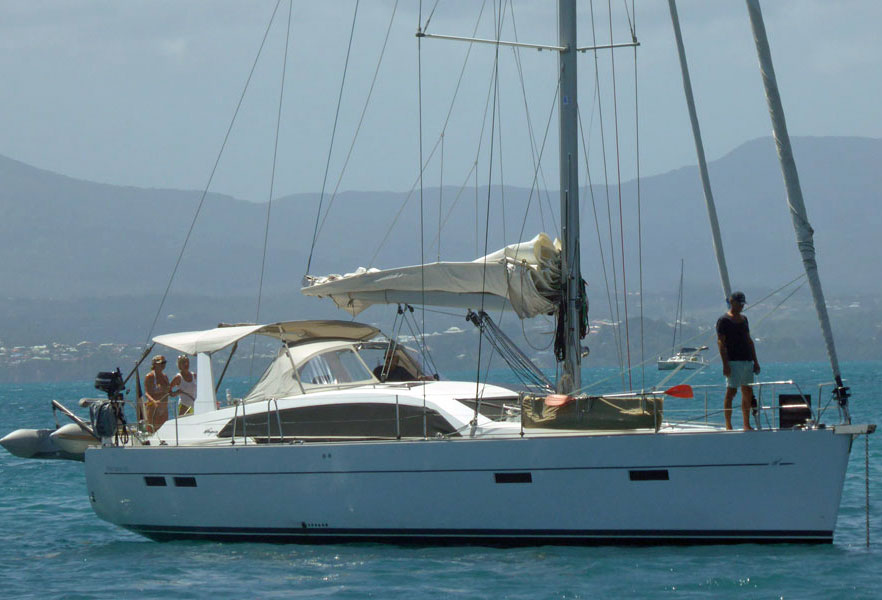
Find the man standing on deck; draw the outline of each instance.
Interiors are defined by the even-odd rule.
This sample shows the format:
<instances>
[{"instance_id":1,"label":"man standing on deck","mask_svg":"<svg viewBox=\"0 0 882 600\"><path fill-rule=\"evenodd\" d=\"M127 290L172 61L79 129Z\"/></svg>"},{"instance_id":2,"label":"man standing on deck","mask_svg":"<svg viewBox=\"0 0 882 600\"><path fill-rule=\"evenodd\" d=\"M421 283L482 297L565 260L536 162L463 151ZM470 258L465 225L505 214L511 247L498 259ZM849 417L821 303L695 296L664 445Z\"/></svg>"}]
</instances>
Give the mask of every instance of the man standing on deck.
<instances>
[{"instance_id":1,"label":"man standing on deck","mask_svg":"<svg viewBox=\"0 0 882 600\"><path fill-rule=\"evenodd\" d=\"M754 397L750 386L754 381L754 374L758 374L760 370L753 341L750 335L748 321L742 313L746 300L744 292L734 292L728 297L729 311L719 318L716 324L716 330L718 338L718 345L727 386L724 404L724 412L727 430L732 430L732 401L740 386L742 395L742 413L745 431L753 429L750 425L750 415Z\"/></svg>"}]
</instances>

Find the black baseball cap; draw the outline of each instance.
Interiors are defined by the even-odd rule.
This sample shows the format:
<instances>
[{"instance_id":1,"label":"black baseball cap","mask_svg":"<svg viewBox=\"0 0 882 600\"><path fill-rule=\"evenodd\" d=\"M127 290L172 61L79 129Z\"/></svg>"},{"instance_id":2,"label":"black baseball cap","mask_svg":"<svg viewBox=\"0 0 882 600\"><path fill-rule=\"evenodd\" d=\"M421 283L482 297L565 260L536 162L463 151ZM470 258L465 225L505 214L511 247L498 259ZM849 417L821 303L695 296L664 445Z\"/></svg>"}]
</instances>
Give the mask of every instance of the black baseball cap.
<instances>
[{"instance_id":1,"label":"black baseball cap","mask_svg":"<svg viewBox=\"0 0 882 600\"><path fill-rule=\"evenodd\" d=\"M737 302L740 304L746 304L746 297L744 293L740 291L737 291L730 294L728 301L731 305L732 302Z\"/></svg>"}]
</instances>

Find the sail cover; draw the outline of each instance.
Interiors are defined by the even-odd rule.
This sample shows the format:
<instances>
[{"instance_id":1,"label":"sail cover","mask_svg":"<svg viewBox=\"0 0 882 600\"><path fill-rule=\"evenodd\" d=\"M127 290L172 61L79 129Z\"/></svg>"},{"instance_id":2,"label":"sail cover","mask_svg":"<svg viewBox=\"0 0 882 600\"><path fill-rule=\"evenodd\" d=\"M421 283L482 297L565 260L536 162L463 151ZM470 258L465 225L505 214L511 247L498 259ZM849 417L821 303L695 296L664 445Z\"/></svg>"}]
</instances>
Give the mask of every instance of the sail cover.
<instances>
[{"instance_id":1,"label":"sail cover","mask_svg":"<svg viewBox=\"0 0 882 600\"><path fill-rule=\"evenodd\" d=\"M560 292L560 242L541 233L530 241L509 245L493 253L470 262L440 262L382 270L362 267L349 274L306 278L307 285L301 290L304 295L331 298L337 306L355 316L373 304L408 304L477 309L497 309L510 306L521 319L554 312Z\"/></svg>"}]
</instances>

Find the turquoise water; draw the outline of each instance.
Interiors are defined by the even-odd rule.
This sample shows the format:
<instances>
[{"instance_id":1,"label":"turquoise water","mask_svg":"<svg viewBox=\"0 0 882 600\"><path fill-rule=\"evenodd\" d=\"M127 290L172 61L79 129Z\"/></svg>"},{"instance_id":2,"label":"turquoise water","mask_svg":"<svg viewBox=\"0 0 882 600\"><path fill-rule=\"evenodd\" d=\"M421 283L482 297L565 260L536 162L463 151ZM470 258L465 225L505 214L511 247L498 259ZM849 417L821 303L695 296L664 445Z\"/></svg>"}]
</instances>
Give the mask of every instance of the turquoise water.
<instances>
[{"instance_id":1,"label":"turquoise water","mask_svg":"<svg viewBox=\"0 0 882 600\"><path fill-rule=\"evenodd\" d=\"M368 598L600 598L627 595L631 597L876 598L882 575L882 467L882 433L870 438L871 548L865 548L864 440L856 441L847 475L834 544L825 546L761 545L624 548L615 547L494 549L477 547L419 548L372 545L313 546L183 542L155 543L105 523L94 516L86 496L82 464L65 461L20 460L0 450L0 587L6 597L75 598L202 598L210 596L249 598L299 597ZM52 427L50 400L55 398L72 407L80 396L93 396L90 382L55 384L0 385L0 435L21 427ZM882 422L878 383L882 374L882 362L843 364L843 371L853 391L852 412L854 422ZM830 379L824 364L765 365L763 380L794 378L815 394L817 383ZM691 383L719 383L719 372L703 373ZM259 510L259 497L244 504L242 510ZM233 395L240 393L244 382L231 381ZM613 379L602 387L613 391L622 381ZM647 370L647 381L659 374ZM614 374L594 371L589 376Z\"/></svg>"}]
</instances>

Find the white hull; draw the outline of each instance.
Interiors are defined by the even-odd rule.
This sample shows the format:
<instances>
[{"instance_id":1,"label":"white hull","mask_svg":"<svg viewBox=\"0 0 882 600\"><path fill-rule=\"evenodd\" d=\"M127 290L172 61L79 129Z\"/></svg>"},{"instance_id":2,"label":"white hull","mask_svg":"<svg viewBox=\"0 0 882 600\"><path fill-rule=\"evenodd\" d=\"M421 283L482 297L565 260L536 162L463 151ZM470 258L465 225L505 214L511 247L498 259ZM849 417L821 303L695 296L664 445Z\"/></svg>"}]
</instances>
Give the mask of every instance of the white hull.
<instances>
[{"instance_id":1,"label":"white hull","mask_svg":"<svg viewBox=\"0 0 882 600\"><path fill-rule=\"evenodd\" d=\"M625 433L485 440L468 439L195 447L91 447L86 454L87 485L93 508L100 518L157 540L186 538L321 543L351 541L416 543L557 544L628 543L832 542L852 436L825 429L745 432Z\"/></svg>"},{"instance_id":2,"label":"white hull","mask_svg":"<svg viewBox=\"0 0 882 600\"><path fill-rule=\"evenodd\" d=\"M678 368L678 367L684 370L695 370L707 366L708 363L704 361L672 360L660 360L657 362L658 370L673 370Z\"/></svg>"}]
</instances>

